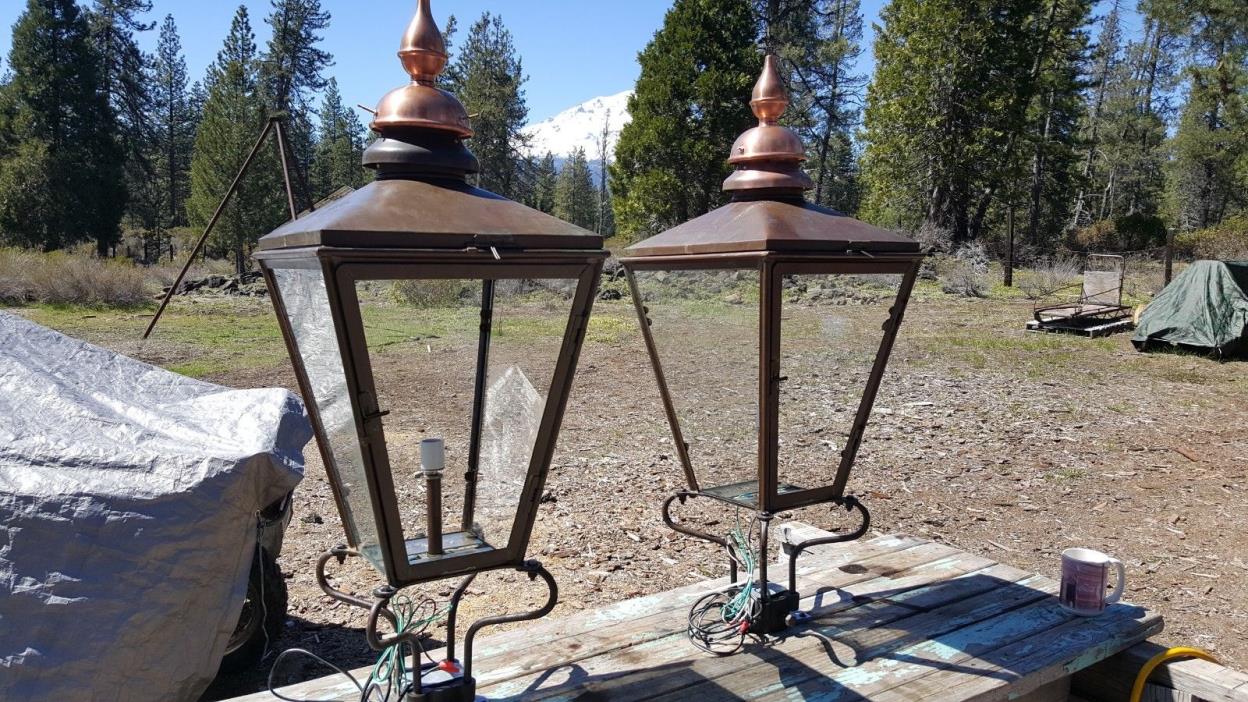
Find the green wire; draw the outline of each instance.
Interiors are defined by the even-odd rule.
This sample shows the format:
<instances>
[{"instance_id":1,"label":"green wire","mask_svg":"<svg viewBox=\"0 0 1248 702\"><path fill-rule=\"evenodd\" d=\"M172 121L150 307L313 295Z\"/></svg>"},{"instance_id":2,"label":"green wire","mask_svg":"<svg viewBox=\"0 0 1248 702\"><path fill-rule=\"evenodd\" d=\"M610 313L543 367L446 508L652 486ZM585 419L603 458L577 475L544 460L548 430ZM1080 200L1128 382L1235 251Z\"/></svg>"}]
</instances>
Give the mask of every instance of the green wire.
<instances>
[{"instance_id":1,"label":"green wire","mask_svg":"<svg viewBox=\"0 0 1248 702\"><path fill-rule=\"evenodd\" d=\"M365 689L374 683L384 683L391 684L396 678L402 686L408 675L406 660L402 653L402 646L391 646L381 652L369 676ZM425 628L437 621L449 612L449 606L439 610L435 607L434 613L424 619L416 619L415 615L419 612L419 605L415 605L407 596L401 596L393 600L392 607L396 617L396 635Z\"/></svg>"}]
</instances>

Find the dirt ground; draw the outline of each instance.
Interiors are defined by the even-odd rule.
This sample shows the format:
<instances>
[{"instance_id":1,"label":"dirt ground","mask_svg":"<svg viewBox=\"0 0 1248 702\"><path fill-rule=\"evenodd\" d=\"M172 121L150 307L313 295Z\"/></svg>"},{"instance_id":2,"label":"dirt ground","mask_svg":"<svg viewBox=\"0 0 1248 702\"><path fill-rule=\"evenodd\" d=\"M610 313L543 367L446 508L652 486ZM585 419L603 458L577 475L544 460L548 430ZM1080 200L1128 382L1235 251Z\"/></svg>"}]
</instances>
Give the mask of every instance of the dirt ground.
<instances>
[{"instance_id":1,"label":"dirt ground","mask_svg":"<svg viewBox=\"0 0 1248 702\"><path fill-rule=\"evenodd\" d=\"M871 508L875 534L908 532L1055 577L1062 549L1084 545L1114 554L1128 565L1127 599L1165 614L1164 642L1208 647L1230 665L1248 670L1248 364L1178 354L1137 354L1125 334L1100 340L1024 333L1031 302L957 299L924 288L911 305L848 488ZM560 602L552 616L571 616L599 605L723 575L727 567L721 552L665 528L658 507L683 481L630 302L598 302L529 551L552 571L560 586ZM135 341L143 316L33 309L21 313L97 343L167 366L197 369L205 379L234 387L295 386L265 302L200 303L178 300L168 329L146 345ZM793 307L807 331L792 343L784 392L793 398L781 449L785 474L795 483L827 467L839 450L849 388L860 382L862 351L878 332L877 306L822 307L811 298ZM472 386L460 386L473 366L472 335L446 331L460 318L439 319L438 328L396 326L383 314L369 327L382 393L392 459L411 478L399 490L414 490L413 442L426 434L443 433L452 458L464 439L450 426L467 412ZM667 347L682 388L703 388L683 410L698 428L692 451L714 473L752 469L752 411L708 412L715 402L752 393L751 377L732 372L757 352L744 320L755 308L741 303L736 312L700 309L685 322L656 319L656 327L674 323L677 342ZM347 668L370 664L373 657L363 640L364 613L331 601L314 584L315 560L345 537L321 463L312 444L281 561L290 592L289 619L277 649L303 647ZM464 604L461 622L486 614L536 606L545 594L512 572L478 578ZM499 344L498 367L519 364L538 388L550 370L535 358L557 338L557 327L523 323ZM340 587L366 595L381 580L365 563L350 562L333 577ZM263 689L265 671L219 681L210 698ZM841 514L814 508L780 516L832 529L845 525ZM314 665L293 662L278 682L330 673ZM711 531L731 529L733 514L695 514ZM421 590L437 600L449 596L449 583ZM825 320L831 314L850 320L839 327ZM723 324L699 324L724 312Z\"/></svg>"}]
</instances>

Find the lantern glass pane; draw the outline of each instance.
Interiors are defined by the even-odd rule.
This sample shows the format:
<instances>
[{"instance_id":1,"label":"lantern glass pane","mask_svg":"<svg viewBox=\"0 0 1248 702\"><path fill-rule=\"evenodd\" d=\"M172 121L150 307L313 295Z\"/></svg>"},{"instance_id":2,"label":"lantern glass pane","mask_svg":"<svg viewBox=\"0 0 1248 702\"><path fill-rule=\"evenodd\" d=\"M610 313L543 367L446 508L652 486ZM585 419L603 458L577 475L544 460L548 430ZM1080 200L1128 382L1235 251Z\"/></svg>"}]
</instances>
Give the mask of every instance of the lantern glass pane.
<instances>
[{"instance_id":1,"label":"lantern glass pane","mask_svg":"<svg viewBox=\"0 0 1248 702\"><path fill-rule=\"evenodd\" d=\"M490 538L506 543L529 471L570 315L578 280L544 279L540 280L503 280L496 283L493 336L491 342L488 379L481 440L480 474L475 520Z\"/></svg>"},{"instance_id":2,"label":"lantern glass pane","mask_svg":"<svg viewBox=\"0 0 1248 702\"><path fill-rule=\"evenodd\" d=\"M378 570L384 570L379 548L378 532L366 481L364 464L337 335L335 330L323 273L319 268L309 269L275 269L273 273L281 300L288 316L294 339L313 397L307 399L315 405L324 433L321 439L327 443L335 465L326 467L332 478L336 473L342 500L343 517L351 541Z\"/></svg>"},{"instance_id":3,"label":"lantern glass pane","mask_svg":"<svg viewBox=\"0 0 1248 702\"><path fill-rule=\"evenodd\" d=\"M649 309L650 327L689 455L700 488L705 491L728 486L741 486L724 493L727 497L756 492L758 465L759 275L756 269L739 270L635 271L634 275L645 306ZM674 448L667 449L675 466L679 459ZM673 446L665 436L666 447Z\"/></svg>"},{"instance_id":4,"label":"lantern glass pane","mask_svg":"<svg viewBox=\"0 0 1248 702\"><path fill-rule=\"evenodd\" d=\"M445 467L441 477L440 523L446 557L508 547L514 537L513 529L537 434L570 311L577 281L494 281L488 359L481 403L475 402L485 281L468 279L360 280L357 290L380 409L388 413L382 420L402 532L413 565L429 559L427 541L432 485L422 471L420 447L423 439L440 438L445 442ZM478 457L475 496L467 476L472 468L474 446ZM480 412L481 428L479 445L473 442L474 412Z\"/></svg>"},{"instance_id":5,"label":"lantern glass pane","mask_svg":"<svg viewBox=\"0 0 1248 702\"><path fill-rule=\"evenodd\" d=\"M779 402L778 492L782 494L831 486L834 480L884 334L883 328L900 289L902 275L784 275L782 284L781 375ZM871 462L869 452L859 451L859 462ZM878 426L878 416L871 419Z\"/></svg>"}]
</instances>

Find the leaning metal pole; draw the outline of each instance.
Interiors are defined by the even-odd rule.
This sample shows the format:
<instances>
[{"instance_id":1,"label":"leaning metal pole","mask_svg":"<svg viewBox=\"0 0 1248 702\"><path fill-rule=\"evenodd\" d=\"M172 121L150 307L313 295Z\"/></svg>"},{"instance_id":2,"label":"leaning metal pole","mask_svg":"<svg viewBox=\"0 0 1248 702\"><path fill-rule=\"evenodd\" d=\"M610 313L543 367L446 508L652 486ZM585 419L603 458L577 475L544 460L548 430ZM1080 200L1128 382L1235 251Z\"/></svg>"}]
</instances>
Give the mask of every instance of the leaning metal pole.
<instances>
[{"instance_id":1,"label":"leaning metal pole","mask_svg":"<svg viewBox=\"0 0 1248 702\"><path fill-rule=\"evenodd\" d=\"M298 214L295 206L286 150L285 132L281 118L275 116L269 118L252 148L230 186L185 262L175 280L166 292L159 307L142 336L144 340L149 338L171 300L181 286L195 258L199 254L218 222L225 209L270 133L276 130L287 199L292 221L297 218Z\"/></svg>"}]
</instances>

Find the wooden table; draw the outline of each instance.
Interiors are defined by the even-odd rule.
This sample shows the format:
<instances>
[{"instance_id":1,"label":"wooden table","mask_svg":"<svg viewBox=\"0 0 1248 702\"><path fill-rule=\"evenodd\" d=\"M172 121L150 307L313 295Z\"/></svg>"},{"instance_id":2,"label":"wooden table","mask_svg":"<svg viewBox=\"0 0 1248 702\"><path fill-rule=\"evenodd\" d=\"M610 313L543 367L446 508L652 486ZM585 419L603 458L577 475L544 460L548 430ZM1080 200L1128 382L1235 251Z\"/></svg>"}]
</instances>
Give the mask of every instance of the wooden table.
<instances>
[{"instance_id":1,"label":"wooden table","mask_svg":"<svg viewBox=\"0 0 1248 702\"><path fill-rule=\"evenodd\" d=\"M491 700L587 699L704 701L745 699L780 700L1067 700L1070 675L1161 632L1161 616L1130 604L1117 604L1096 618L1077 618L1057 606L1055 580L909 535L884 537L815 549L799 561L799 590L806 596L801 607L814 613L812 621L786 631L784 636L723 658L698 652L686 639L687 609L701 594L726 585L726 580L704 583L618 603L570 617L546 620L479 640L475 664L480 694ZM339 675L282 689L285 695L299 699L358 699L358 692ZM803 525L795 536L803 538L819 532ZM274 698L261 694L238 699L255 702Z\"/></svg>"}]
</instances>

